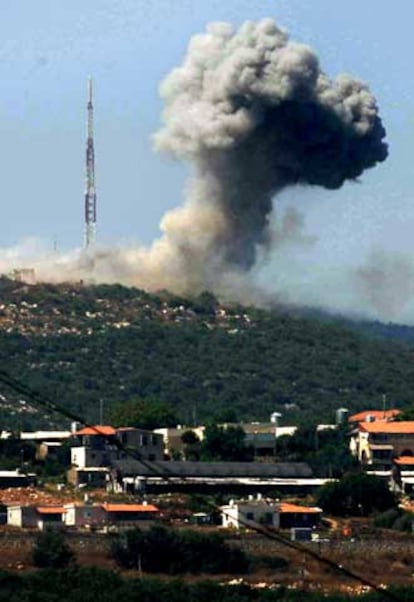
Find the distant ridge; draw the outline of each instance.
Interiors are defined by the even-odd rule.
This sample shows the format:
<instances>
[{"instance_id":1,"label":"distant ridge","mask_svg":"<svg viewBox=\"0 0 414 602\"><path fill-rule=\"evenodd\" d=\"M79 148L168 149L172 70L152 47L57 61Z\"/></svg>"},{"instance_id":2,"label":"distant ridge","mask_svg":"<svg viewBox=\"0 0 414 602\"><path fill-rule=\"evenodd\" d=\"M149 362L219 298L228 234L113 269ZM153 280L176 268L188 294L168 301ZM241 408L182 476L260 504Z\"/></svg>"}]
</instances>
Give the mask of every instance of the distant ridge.
<instances>
[{"instance_id":1,"label":"distant ridge","mask_svg":"<svg viewBox=\"0 0 414 602\"><path fill-rule=\"evenodd\" d=\"M378 406L386 393L389 406L403 407L414 403L414 328L348 320L306 308L261 310L251 307L221 305L209 292L192 299L186 299L164 292L149 294L141 290L115 285L36 284L27 285L0 277L0 358L3 368L92 421L98 420L99 404L103 403L107 414L116 403L139 397L171 404L183 424L212 419L226 421L268 420L271 412L277 411L282 414L282 424L314 421L333 422L336 408L347 407L351 413ZM0 416L5 426L49 426L50 421L23 404L17 405L12 394L0 386Z\"/></svg>"}]
</instances>

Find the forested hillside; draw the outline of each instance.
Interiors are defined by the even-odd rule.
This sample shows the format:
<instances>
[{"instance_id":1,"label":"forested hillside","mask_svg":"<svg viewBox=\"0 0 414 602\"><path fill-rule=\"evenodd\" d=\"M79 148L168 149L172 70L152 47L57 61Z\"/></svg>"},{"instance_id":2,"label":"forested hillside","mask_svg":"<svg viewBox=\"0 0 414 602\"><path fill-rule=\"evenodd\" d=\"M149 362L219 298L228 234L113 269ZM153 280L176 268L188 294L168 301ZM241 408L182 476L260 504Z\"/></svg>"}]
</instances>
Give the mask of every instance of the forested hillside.
<instances>
[{"instance_id":1,"label":"forested hillside","mask_svg":"<svg viewBox=\"0 0 414 602\"><path fill-rule=\"evenodd\" d=\"M0 278L0 356L1 368L91 421L97 421L101 402L107 417L114 404L136 397L168 403L172 406L181 422L216 420L266 420L272 411L281 411L284 423L311 420L333 421L335 409L344 406L352 410L380 406L382 394L387 393L388 403L401 407L414 404L414 345L409 341L378 340L365 325L359 334L355 324L299 316L284 310L265 311L250 307L222 306L208 292L190 301L165 293L150 295L140 290L118 286L46 285L31 286ZM51 423L14 395L4 386L0 384L2 425L25 427Z\"/></svg>"}]
</instances>

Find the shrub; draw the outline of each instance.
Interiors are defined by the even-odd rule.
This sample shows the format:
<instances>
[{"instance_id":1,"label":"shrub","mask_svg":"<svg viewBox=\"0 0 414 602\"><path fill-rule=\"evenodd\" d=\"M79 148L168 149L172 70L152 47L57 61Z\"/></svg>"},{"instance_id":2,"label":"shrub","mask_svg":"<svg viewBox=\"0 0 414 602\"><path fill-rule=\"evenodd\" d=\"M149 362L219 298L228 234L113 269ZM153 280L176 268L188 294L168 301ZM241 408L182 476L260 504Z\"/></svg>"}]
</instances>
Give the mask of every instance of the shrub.
<instances>
[{"instance_id":1,"label":"shrub","mask_svg":"<svg viewBox=\"0 0 414 602\"><path fill-rule=\"evenodd\" d=\"M114 541L110 553L117 563L124 568L140 568L147 572L174 574L186 573L239 573L247 571L249 562L246 555L240 550L227 545L220 534L203 534L188 530L179 532L160 526L155 526L145 532L135 529L127 530Z\"/></svg>"},{"instance_id":2,"label":"shrub","mask_svg":"<svg viewBox=\"0 0 414 602\"><path fill-rule=\"evenodd\" d=\"M374 521L374 526L382 528L392 528L397 519L401 516L401 510L398 508L392 508L375 516Z\"/></svg>"},{"instance_id":3,"label":"shrub","mask_svg":"<svg viewBox=\"0 0 414 602\"><path fill-rule=\"evenodd\" d=\"M35 566L41 568L63 568L69 565L74 560L74 554L67 544L63 534L59 531L52 529L48 529L35 537L32 553L32 559Z\"/></svg>"},{"instance_id":4,"label":"shrub","mask_svg":"<svg viewBox=\"0 0 414 602\"><path fill-rule=\"evenodd\" d=\"M412 532L413 528L412 528L414 520L414 514L410 512L407 512L399 508L392 508L392 509L377 515L374 520L374 524L378 527L387 528L399 531Z\"/></svg>"}]
</instances>

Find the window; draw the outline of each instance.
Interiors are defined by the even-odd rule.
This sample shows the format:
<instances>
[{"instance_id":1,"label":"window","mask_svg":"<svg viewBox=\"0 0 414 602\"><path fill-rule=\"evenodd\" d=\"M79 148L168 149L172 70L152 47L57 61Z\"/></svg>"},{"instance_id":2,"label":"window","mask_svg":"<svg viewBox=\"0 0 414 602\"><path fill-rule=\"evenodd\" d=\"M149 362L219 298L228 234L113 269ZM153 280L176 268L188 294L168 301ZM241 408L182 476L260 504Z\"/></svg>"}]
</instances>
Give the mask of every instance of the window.
<instances>
[{"instance_id":1,"label":"window","mask_svg":"<svg viewBox=\"0 0 414 602\"><path fill-rule=\"evenodd\" d=\"M254 513L252 512L247 512L246 515L246 519L249 520L254 521Z\"/></svg>"}]
</instances>

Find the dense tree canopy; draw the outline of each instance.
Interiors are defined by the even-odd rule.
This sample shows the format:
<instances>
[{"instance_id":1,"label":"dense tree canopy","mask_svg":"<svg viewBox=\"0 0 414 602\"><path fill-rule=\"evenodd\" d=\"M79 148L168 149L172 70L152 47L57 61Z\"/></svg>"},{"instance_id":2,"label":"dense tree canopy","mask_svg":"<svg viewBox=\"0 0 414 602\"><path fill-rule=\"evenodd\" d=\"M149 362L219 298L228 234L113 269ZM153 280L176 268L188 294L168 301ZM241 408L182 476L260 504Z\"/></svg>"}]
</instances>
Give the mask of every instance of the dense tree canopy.
<instances>
[{"instance_id":1,"label":"dense tree canopy","mask_svg":"<svg viewBox=\"0 0 414 602\"><path fill-rule=\"evenodd\" d=\"M228 546L221 535L209 533L201 533L193 531L178 531L158 525L144 531L137 529L127 530L113 542L111 555L122 568L139 569L147 572L173 574L188 573L198 574L203 573L215 574L220 573L245 573L248 569L248 558L241 550Z\"/></svg>"},{"instance_id":2,"label":"dense tree canopy","mask_svg":"<svg viewBox=\"0 0 414 602\"><path fill-rule=\"evenodd\" d=\"M0 602L96 602L138 602L253 602L327 602L349 602L351 594L306 591L282 586L270 589L254 587L244 583L238 584L225 584L206 579L188 582L175 578L171 580L144 577L136 578L129 576L124 578L119 573L92 567L58 571L54 570L39 571L26 574L0 572ZM357 600L361 602L377 602L384 600L384 595L372 592L358 594ZM404 587L395 592L395 598L407 602L413 599L413 587Z\"/></svg>"},{"instance_id":3,"label":"dense tree canopy","mask_svg":"<svg viewBox=\"0 0 414 602\"><path fill-rule=\"evenodd\" d=\"M349 438L346 425L335 429L328 428L318 431L317 424L299 427L292 436L284 436L277 439L277 456L279 460L288 461L305 461L313 468L315 475L322 477L331 477L338 478L358 464L357 460L352 456L349 447Z\"/></svg>"},{"instance_id":4,"label":"dense tree canopy","mask_svg":"<svg viewBox=\"0 0 414 602\"><path fill-rule=\"evenodd\" d=\"M225 428L213 424L206 427L203 439L200 446L200 459L207 461L249 461L253 460L253 449L245 444L245 432L239 427L229 426Z\"/></svg>"},{"instance_id":5,"label":"dense tree canopy","mask_svg":"<svg viewBox=\"0 0 414 602\"><path fill-rule=\"evenodd\" d=\"M387 393L389 401L401 407L414 404L414 384L413 341L409 329L373 326L352 324L319 314L304 313L275 309L267 311L249 307L222 305L208 292L193 299L184 299L165 293L150 295L141 290L119 286L36 285L32 287L2 279L0 283L0 358L3 369L91 422L98 423L101 403L109 417L113 407L136 399L154 404L164 404L163 420L169 422L168 407L183 425L210 420L225 421L267 420L272 412L281 411L283 423L333 422L335 408L346 407L353 411L379 406L382 393ZM27 405L16 406L17 395L1 384L0 393L5 399L0 408L0 417L4 427L50 426L58 418L33 413ZM403 339L404 343L384 339L387 333Z\"/></svg>"},{"instance_id":6,"label":"dense tree canopy","mask_svg":"<svg viewBox=\"0 0 414 602\"><path fill-rule=\"evenodd\" d=\"M161 427L171 427L177 425L177 418L172 407L166 403L145 399L132 399L117 405L111 410L110 417L111 424L116 427L125 426L152 430Z\"/></svg>"},{"instance_id":7,"label":"dense tree canopy","mask_svg":"<svg viewBox=\"0 0 414 602\"><path fill-rule=\"evenodd\" d=\"M386 480L364 473L349 473L339 481L328 482L319 490L317 495L320 506L328 513L339 516L368 516L375 512L382 512L396 506L397 503L395 495L390 491Z\"/></svg>"}]
</instances>

